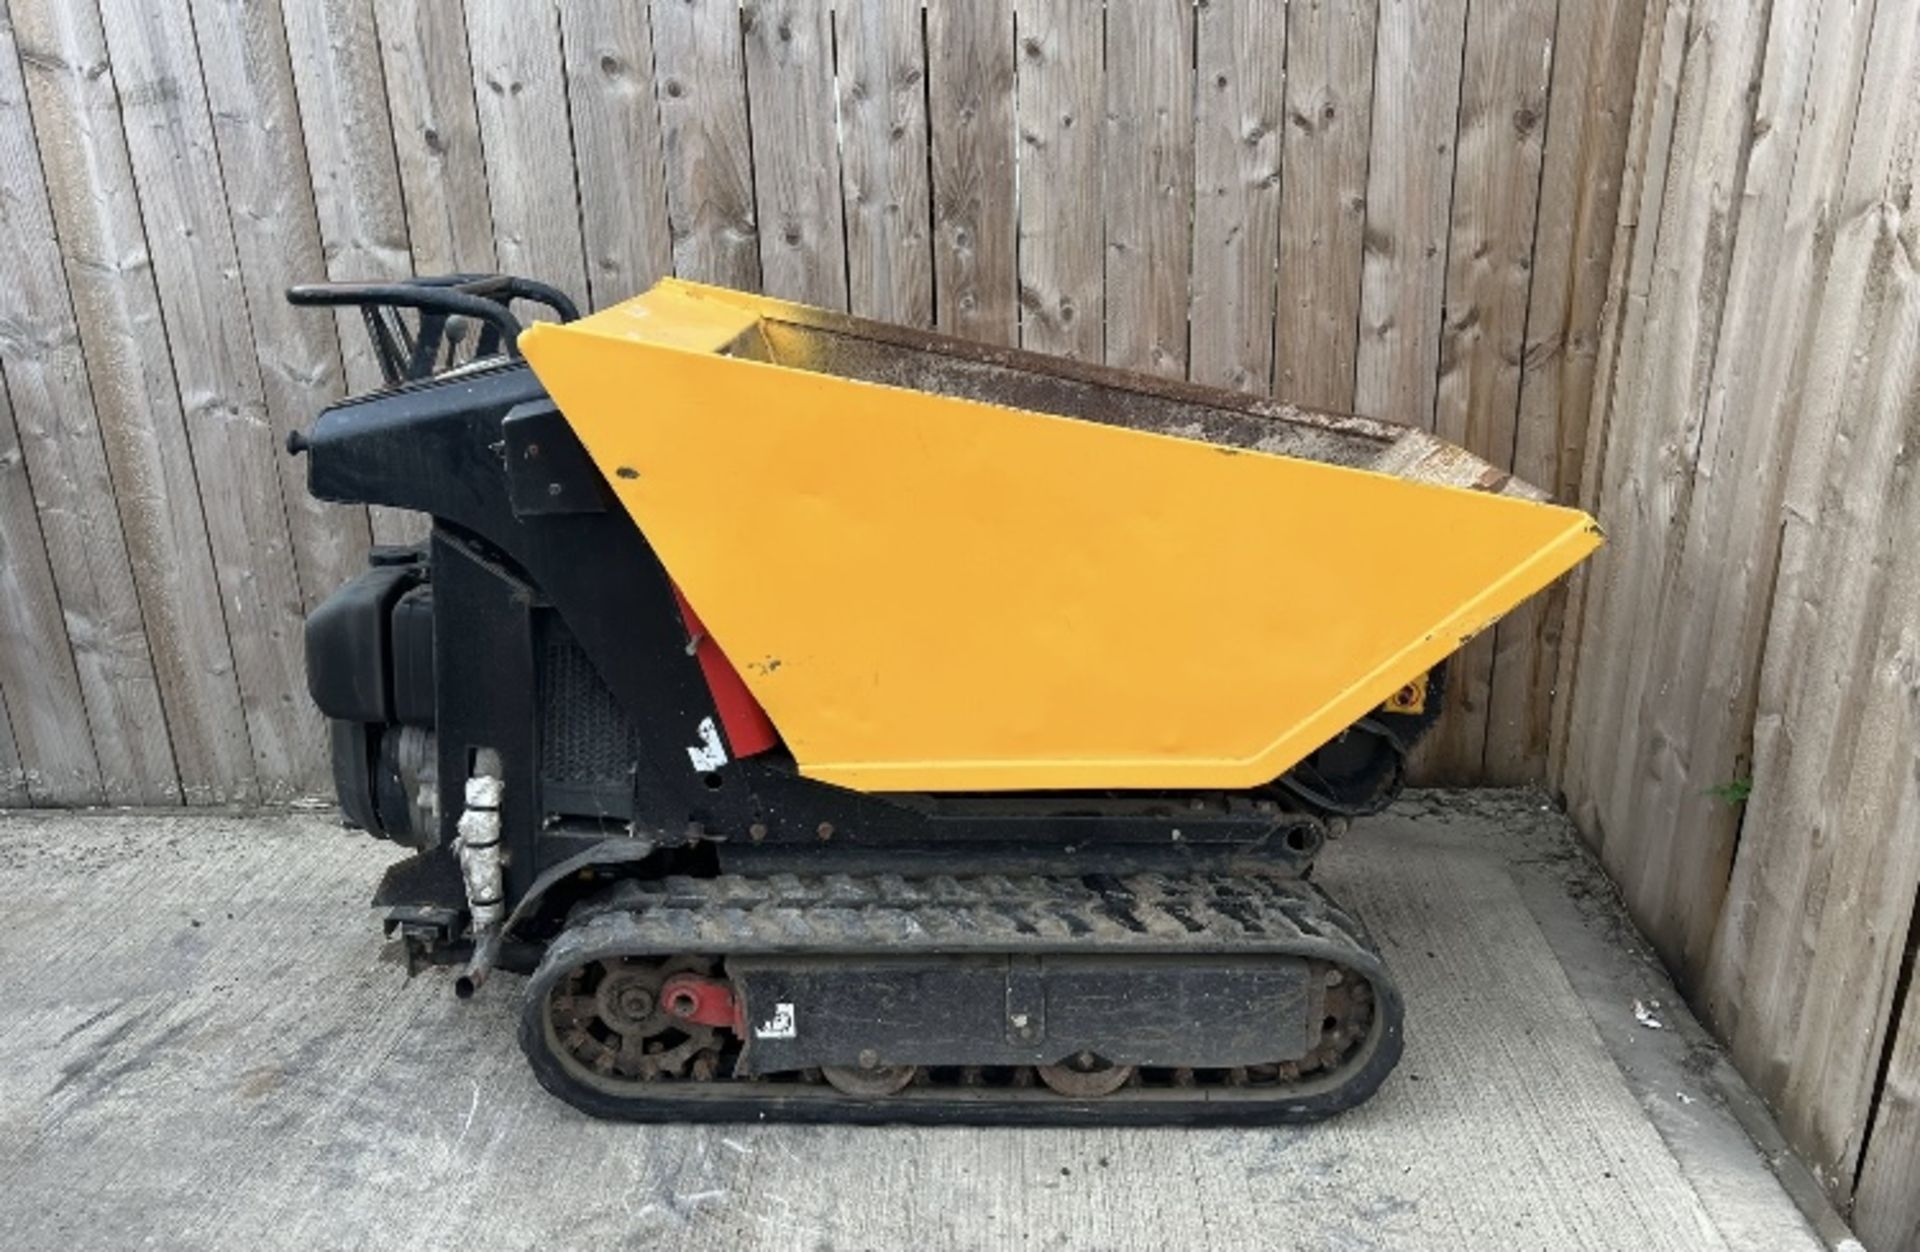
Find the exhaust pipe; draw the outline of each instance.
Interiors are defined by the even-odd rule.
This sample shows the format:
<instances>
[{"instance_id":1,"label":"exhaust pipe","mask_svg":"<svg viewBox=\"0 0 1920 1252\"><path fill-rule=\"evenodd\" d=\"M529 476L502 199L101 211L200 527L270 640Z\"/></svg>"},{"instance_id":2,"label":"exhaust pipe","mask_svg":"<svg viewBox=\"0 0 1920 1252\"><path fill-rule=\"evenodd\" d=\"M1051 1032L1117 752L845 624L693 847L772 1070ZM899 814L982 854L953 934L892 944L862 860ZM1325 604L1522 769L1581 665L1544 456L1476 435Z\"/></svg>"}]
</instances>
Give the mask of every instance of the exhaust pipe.
<instances>
[{"instance_id":1,"label":"exhaust pipe","mask_svg":"<svg viewBox=\"0 0 1920 1252\"><path fill-rule=\"evenodd\" d=\"M504 935L504 927L495 925L482 934L477 935L474 952L467 966L455 979L454 988L456 998L464 1001L472 998L475 993L485 982L499 955Z\"/></svg>"},{"instance_id":2,"label":"exhaust pipe","mask_svg":"<svg viewBox=\"0 0 1920 1252\"><path fill-rule=\"evenodd\" d=\"M455 981L455 997L468 1000L485 981L497 959L503 939L505 918L500 808L504 790L498 753L491 749L477 751L474 772L465 785L465 807L457 823L454 848L461 867L475 945L468 965Z\"/></svg>"}]
</instances>

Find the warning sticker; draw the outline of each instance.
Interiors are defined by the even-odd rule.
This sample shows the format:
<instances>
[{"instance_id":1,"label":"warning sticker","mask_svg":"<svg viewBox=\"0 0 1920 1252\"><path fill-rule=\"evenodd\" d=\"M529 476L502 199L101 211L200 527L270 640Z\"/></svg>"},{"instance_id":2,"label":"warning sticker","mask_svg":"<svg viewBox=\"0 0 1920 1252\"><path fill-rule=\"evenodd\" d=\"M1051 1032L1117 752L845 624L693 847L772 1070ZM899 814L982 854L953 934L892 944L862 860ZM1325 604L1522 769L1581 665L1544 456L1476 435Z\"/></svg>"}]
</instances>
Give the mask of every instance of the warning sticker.
<instances>
[{"instance_id":1,"label":"warning sticker","mask_svg":"<svg viewBox=\"0 0 1920 1252\"><path fill-rule=\"evenodd\" d=\"M791 1039L796 1037L796 1024L794 1006L791 1002L777 1002L770 1018L756 1026L754 1032L756 1038L767 1039Z\"/></svg>"}]
</instances>

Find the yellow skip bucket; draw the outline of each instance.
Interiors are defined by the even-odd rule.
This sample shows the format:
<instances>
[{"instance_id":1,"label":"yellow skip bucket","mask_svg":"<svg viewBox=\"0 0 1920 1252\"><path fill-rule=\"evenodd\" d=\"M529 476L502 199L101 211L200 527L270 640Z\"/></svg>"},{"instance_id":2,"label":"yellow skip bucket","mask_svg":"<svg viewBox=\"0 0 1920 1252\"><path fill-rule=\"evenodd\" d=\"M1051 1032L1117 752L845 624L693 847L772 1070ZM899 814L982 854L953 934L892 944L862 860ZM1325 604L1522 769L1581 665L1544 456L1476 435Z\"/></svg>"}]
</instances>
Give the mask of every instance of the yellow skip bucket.
<instances>
[{"instance_id":1,"label":"yellow skip bucket","mask_svg":"<svg viewBox=\"0 0 1920 1252\"><path fill-rule=\"evenodd\" d=\"M1595 522L1421 431L878 324L742 293L670 280L631 300L567 325L536 324L520 338L525 356L669 572L766 710L806 776L864 791L1250 788L1274 779L1590 553L1601 540Z\"/></svg>"}]
</instances>

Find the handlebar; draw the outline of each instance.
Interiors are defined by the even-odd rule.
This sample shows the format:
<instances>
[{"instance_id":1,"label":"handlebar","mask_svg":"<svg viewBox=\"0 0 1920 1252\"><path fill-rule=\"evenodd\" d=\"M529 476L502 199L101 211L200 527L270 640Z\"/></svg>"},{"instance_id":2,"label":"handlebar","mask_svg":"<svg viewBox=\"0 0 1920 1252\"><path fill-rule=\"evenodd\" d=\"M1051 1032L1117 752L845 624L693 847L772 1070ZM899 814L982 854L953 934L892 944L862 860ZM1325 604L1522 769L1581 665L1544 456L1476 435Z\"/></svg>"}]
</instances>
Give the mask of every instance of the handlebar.
<instances>
[{"instance_id":1,"label":"handlebar","mask_svg":"<svg viewBox=\"0 0 1920 1252\"><path fill-rule=\"evenodd\" d=\"M482 327L473 355L480 358L504 351L518 357L517 339L524 326L509 307L517 299L546 306L563 322L578 318L578 308L563 291L546 284L512 276L458 274L392 282L303 284L287 289L287 301L298 306L359 307L388 385L432 376L442 349L462 338L462 328L450 319L468 318ZM391 311L402 307L420 312L418 329L411 334Z\"/></svg>"}]
</instances>

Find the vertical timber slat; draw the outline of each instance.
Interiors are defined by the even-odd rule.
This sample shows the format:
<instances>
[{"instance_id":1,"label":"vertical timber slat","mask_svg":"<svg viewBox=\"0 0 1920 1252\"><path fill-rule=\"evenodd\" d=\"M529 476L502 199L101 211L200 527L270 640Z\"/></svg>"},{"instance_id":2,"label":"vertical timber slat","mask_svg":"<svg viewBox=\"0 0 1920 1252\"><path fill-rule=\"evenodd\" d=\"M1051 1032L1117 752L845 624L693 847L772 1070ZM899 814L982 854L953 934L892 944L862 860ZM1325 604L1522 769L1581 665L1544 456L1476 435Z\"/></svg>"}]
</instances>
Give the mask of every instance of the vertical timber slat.
<instances>
[{"instance_id":1,"label":"vertical timber slat","mask_svg":"<svg viewBox=\"0 0 1920 1252\"><path fill-rule=\"evenodd\" d=\"M655 88L660 112L675 274L687 279L750 290L759 289L761 273L739 10L734 0L688 0L651 6L656 72Z\"/></svg>"},{"instance_id":2,"label":"vertical timber slat","mask_svg":"<svg viewBox=\"0 0 1920 1252\"><path fill-rule=\"evenodd\" d=\"M1844 178L1866 41L1869 9L1846 0L1814 6L1776 5L1766 49L1711 374L1702 405L1694 473L1684 525L1673 542L1674 581L1659 609L1659 646L1637 716L1642 734L1658 742L1658 769L1640 782L1624 815L1640 844L1634 852L1637 897L1649 927L1663 936L1692 978L1704 970L1733 860L1739 813L1716 790L1748 774L1748 745L1777 559L1784 470L1804 394L1808 318L1818 306L1832 236L1822 230Z\"/></svg>"},{"instance_id":3,"label":"vertical timber slat","mask_svg":"<svg viewBox=\"0 0 1920 1252\"><path fill-rule=\"evenodd\" d=\"M152 268L193 458L262 798L283 798L323 790L329 778L322 721L307 700L301 629L303 604L277 464L284 451L273 437L248 326L248 313L206 96L185 0L105 0L101 12L120 96L132 169L152 254Z\"/></svg>"},{"instance_id":4,"label":"vertical timber slat","mask_svg":"<svg viewBox=\"0 0 1920 1252\"><path fill-rule=\"evenodd\" d=\"M1634 414L1633 442L1609 451L1620 467L1623 494L1602 503L1601 522L1618 534L1603 559L1619 571L1604 628L1614 647L1625 646L1625 663L1601 685L1602 699L1594 728L1612 753L1594 787L1613 820L1602 839L1601 858L1643 918L1651 916L1671 879L1652 877L1672 864L1676 850L1651 847L1665 832L1643 831L1631 825L1636 797L1644 787L1679 767L1659 733L1666 728L1646 726L1657 631L1667 624L1664 606L1675 592L1699 457L1713 354L1721 327L1730 259L1725 233L1741 194L1746 155L1738 139L1752 124L1765 33L1761 14L1744 3L1709 0L1695 8L1679 95L1665 201L1659 208L1658 258L1638 358L1628 357L1613 402ZM1653 942L1686 983L1698 976L1705 952L1684 949L1681 936L1656 934ZM1713 854L1705 840L1686 850L1688 858Z\"/></svg>"},{"instance_id":5,"label":"vertical timber slat","mask_svg":"<svg viewBox=\"0 0 1920 1252\"><path fill-rule=\"evenodd\" d=\"M1502 5L1472 5L1469 10L1461 78L1454 177L1434 414L1435 432L1503 469L1512 468L1518 407L1556 15L1555 0L1520 0ZM1445 715L1417 755L1417 771L1427 779L1469 784L1480 777L1484 755L1495 637L1490 629L1474 638L1448 662Z\"/></svg>"},{"instance_id":6,"label":"vertical timber slat","mask_svg":"<svg viewBox=\"0 0 1920 1252\"><path fill-rule=\"evenodd\" d=\"M1288 9L1273 390L1280 400L1342 412L1353 410L1367 199L1377 10L1375 0L1293 0Z\"/></svg>"},{"instance_id":7,"label":"vertical timber slat","mask_svg":"<svg viewBox=\"0 0 1920 1252\"><path fill-rule=\"evenodd\" d=\"M1446 282L1448 225L1467 0L1381 0L1378 18L1354 408L1362 414L1431 429Z\"/></svg>"},{"instance_id":8,"label":"vertical timber slat","mask_svg":"<svg viewBox=\"0 0 1920 1252\"><path fill-rule=\"evenodd\" d=\"M930 250L929 153L926 70L920 6L898 0L845 0L837 6L835 27L842 176L850 310L857 315L914 326L929 326L933 319L933 271Z\"/></svg>"},{"instance_id":9,"label":"vertical timber slat","mask_svg":"<svg viewBox=\"0 0 1920 1252\"><path fill-rule=\"evenodd\" d=\"M1187 376L1189 276L1192 259L1191 213L1194 190L1194 7L1190 0L1139 0L1107 9L1103 205L1105 213L1105 358L1108 364L1173 377Z\"/></svg>"},{"instance_id":10,"label":"vertical timber slat","mask_svg":"<svg viewBox=\"0 0 1920 1252\"><path fill-rule=\"evenodd\" d=\"M9 802L6 778L0 776L0 802L69 805L97 803L103 795L100 771L88 729L81 689L60 606L10 405L4 390L0 390L0 690L12 693L0 712L8 722L9 752L18 771L20 796Z\"/></svg>"},{"instance_id":11,"label":"vertical timber slat","mask_svg":"<svg viewBox=\"0 0 1920 1252\"><path fill-rule=\"evenodd\" d=\"M333 281L386 281L412 276L407 219L396 164L373 12L369 0L304 0L284 6L284 15L327 269L324 277ZM347 309L337 316L348 388L355 393L380 386L380 373L356 312Z\"/></svg>"},{"instance_id":12,"label":"vertical timber slat","mask_svg":"<svg viewBox=\"0 0 1920 1252\"><path fill-rule=\"evenodd\" d=\"M1196 79L1190 375L1196 381L1265 395L1271 387L1274 340L1274 281L1278 244L1287 7L1256 0L1212 0L1198 9L1196 35Z\"/></svg>"},{"instance_id":13,"label":"vertical timber slat","mask_svg":"<svg viewBox=\"0 0 1920 1252\"><path fill-rule=\"evenodd\" d=\"M493 272L497 267L463 8L443 0L377 0L377 33L389 106L393 148L413 271L422 275ZM569 6L569 11L598 12L598 7Z\"/></svg>"},{"instance_id":14,"label":"vertical timber slat","mask_svg":"<svg viewBox=\"0 0 1920 1252\"><path fill-rule=\"evenodd\" d=\"M1643 343L1659 232L1659 214L1671 159L1680 76L1690 12L1687 0L1654 0L1645 24L1631 135L1634 147L1622 174L1633 181L1623 192L1609 279L1609 315L1603 322L1590 411L1599 435L1590 441L1581 477L1580 504L1594 514L1622 476L1623 456L1614 454L1638 416L1632 412L1614 413L1614 402ZM1604 677L1602 665L1580 644L1594 638L1617 579L1611 559L1593 559L1583 564L1570 578L1567 617L1576 646L1563 652L1549 746L1551 776L1576 822L1596 848L1605 841L1588 749L1604 750L1586 730L1606 692L1585 676Z\"/></svg>"},{"instance_id":15,"label":"vertical timber slat","mask_svg":"<svg viewBox=\"0 0 1920 1252\"><path fill-rule=\"evenodd\" d=\"M564 4L561 8L569 112L580 203L581 230L586 256L586 279L593 308L603 307L641 292L672 269L672 240L668 220L658 107L653 88L653 45L646 6L639 4Z\"/></svg>"},{"instance_id":16,"label":"vertical timber slat","mask_svg":"<svg viewBox=\"0 0 1920 1252\"><path fill-rule=\"evenodd\" d=\"M558 7L550 0L466 0L467 31L498 262L504 272L538 279L560 288L584 308L589 302L573 156L568 126ZM550 310L522 304L515 310L522 316L552 317Z\"/></svg>"},{"instance_id":17,"label":"vertical timber slat","mask_svg":"<svg viewBox=\"0 0 1920 1252\"><path fill-rule=\"evenodd\" d=\"M1582 777L1568 785L1611 872L1632 877L1643 837L1628 824L1638 769L1667 767L1667 761L1647 759L1659 746L1637 732L1650 657L1644 636L1674 575L1669 550L1684 529L1708 375L1729 260L1725 246L1708 247L1731 219L1744 160L1736 139L1751 122L1752 95L1763 31L1744 5L1707 0L1693 9L1668 14L1685 32L1667 46L1676 60L1661 71L1675 80L1661 197L1642 207L1643 270L1628 281L1646 283L1644 302L1635 302L1621 336L1619 375L1612 383L1605 477L1597 506L1612 539L1588 572L1583 638L1608 641L1583 653L1575 687L1573 716L1597 750L1576 757ZM1703 23L1712 25L1714 38L1699 37Z\"/></svg>"},{"instance_id":18,"label":"vertical timber slat","mask_svg":"<svg viewBox=\"0 0 1920 1252\"><path fill-rule=\"evenodd\" d=\"M1910 539L1920 522L1920 494L1912 473L1913 415L1920 406L1920 280L1911 259L1920 240L1920 220L1893 207L1912 203L1920 151L1920 21L1899 6L1877 8L1844 187L1831 218L1835 225L1826 283L1808 319L1812 337L1781 518L1781 551L1754 725L1753 787L1709 969L1707 1002L1743 1071L1779 1108L1787 1135L1831 1189L1844 1195L1857 1166L1892 1005L1891 997L1920 880L1920 842L1912 838L1920 720L1916 649L1920 643L1920 566Z\"/></svg>"},{"instance_id":19,"label":"vertical timber slat","mask_svg":"<svg viewBox=\"0 0 1920 1252\"><path fill-rule=\"evenodd\" d=\"M760 232L762 290L773 296L836 309L847 308L846 239L842 207L833 87L831 9L828 0L749 0L743 7L746 69L752 120L753 175Z\"/></svg>"},{"instance_id":20,"label":"vertical timber slat","mask_svg":"<svg viewBox=\"0 0 1920 1252\"><path fill-rule=\"evenodd\" d=\"M976 3L934 5L925 10L931 127L930 150L936 326L943 332L978 341L1011 346L1019 341L1015 159L1015 17L1011 0L980 0Z\"/></svg>"},{"instance_id":21,"label":"vertical timber slat","mask_svg":"<svg viewBox=\"0 0 1920 1252\"><path fill-rule=\"evenodd\" d=\"M32 481L39 530L59 601L58 630L43 637L23 636L39 649L70 646L84 707L72 706L65 712L85 715L103 799L116 804L176 804L181 796L157 680L90 385L34 134L13 26L0 18L0 352L26 479ZM16 707L15 716L30 719L36 711Z\"/></svg>"},{"instance_id":22,"label":"vertical timber slat","mask_svg":"<svg viewBox=\"0 0 1920 1252\"><path fill-rule=\"evenodd\" d=\"M248 802L258 795L248 734L187 431L175 382L118 102L117 84L95 6L58 0L12 0L11 9L77 325L158 682L183 796L190 803Z\"/></svg>"},{"instance_id":23,"label":"vertical timber slat","mask_svg":"<svg viewBox=\"0 0 1920 1252\"><path fill-rule=\"evenodd\" d=\"M1017 10L1018 250L1021 347L1096 362L1104 355L1103 239L1095 224L1102 186L1102 138L1105 103L1102 82L1104 16L1100 7L1066 0L1037 0Z\"/></svg>"},{"instance_id":24,"label":"vertical timber slat","mask_svg":"<svg viewBox=\"0 0 1920 1252\"><path fill-rule=\"evenodd\" d=\"M30 803L25 776L11 728L4 688L0 688L0 808L23 807Z\"/></svg>"},{"instance_id":25,"label":"vertical timber slat","mask_svg":"<svg viewBox=\"0 0 1920 1252\"><path fill-rule=\"evenodd\" d=\"M343 393L343 371L335 325L285 302L286 287L315 279L325 268L310 180L301 146L291 138L299 129L299 116L279 4L271 0L194 0L193 15L254 345L274 449ZM318 502L307 493L305 463L289 455L274 456L305 605L310 608L361 567L369 540L366 509Z\"/></svg>"},{"instance_id":26,"label":"vertical timber slat","mask_svg":"<svg viewBox=\"0 0 1920 1252\"><path fill-rule=\"evenodd\" d=\"M1853 1212L1853 1226L1871 1248L1911 1252L1920 1246L1920 1189L1915 1186L1916 1172L1920 1172L1920 977L1908 984L1905 1001L1899 1012L1900 1031L1891 1052L1859 1178ZM1920 815L1909 806L1908 821L1920 823Z\"/></svg>"},{"instance_id":27,"label":"vertical timber slat","mask_svg":"<svg viewBox=\"0 0 1920 1252\"><path fill-rule=\"evenodd\" d=\"M1517 477L1546 489L1558 503L1577 503L1588 450L1589 419L1627 152L1644 6L1636 0L1604 0L1598 3L1561 4L1533 250L1513 465ZM1498 786L1538 783L1546 777L1550 721L1570 588L1564 579L1497 624L1481 778Z\"/></svg>"}]
</instances>

